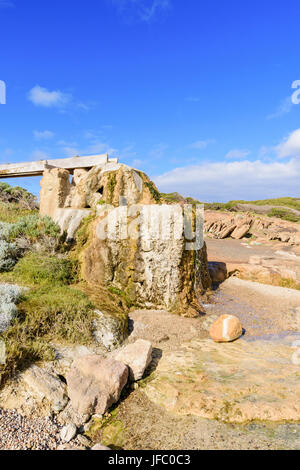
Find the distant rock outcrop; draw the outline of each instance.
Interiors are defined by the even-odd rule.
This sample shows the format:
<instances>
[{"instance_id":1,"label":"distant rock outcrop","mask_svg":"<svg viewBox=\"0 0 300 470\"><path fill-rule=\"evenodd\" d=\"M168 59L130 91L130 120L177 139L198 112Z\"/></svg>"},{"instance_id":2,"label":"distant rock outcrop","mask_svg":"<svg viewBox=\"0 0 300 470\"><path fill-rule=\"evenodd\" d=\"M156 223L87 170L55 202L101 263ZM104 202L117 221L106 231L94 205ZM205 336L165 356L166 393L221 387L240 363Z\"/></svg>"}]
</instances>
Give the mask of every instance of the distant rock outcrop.
<instances>
[{"instance_id":1,"label":"distant rock outcrop","mask_svg":"<svg viewBox=\"0 0 300 470\"><path fill-rule=\"evenodd\" d=\"M274 217L268 217L256 216L249 213L236 213L216 211L207 210L205 213L205 231L215 238L222 239L229 237L236 239L241 239L248 236L253 236L263 241L270 241L275 240L292 245L300 245L300 223L284 221Z\"/></svg>"}]
</instances>

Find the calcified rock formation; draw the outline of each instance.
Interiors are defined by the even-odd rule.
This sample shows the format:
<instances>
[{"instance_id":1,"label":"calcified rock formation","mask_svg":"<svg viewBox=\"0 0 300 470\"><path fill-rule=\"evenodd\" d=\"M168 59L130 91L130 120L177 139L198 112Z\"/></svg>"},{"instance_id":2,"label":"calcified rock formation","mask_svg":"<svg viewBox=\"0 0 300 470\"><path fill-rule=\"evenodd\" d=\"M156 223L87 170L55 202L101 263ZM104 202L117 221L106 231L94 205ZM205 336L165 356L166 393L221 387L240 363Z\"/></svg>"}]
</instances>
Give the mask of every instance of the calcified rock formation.
<instances>
[{"instance_id":1,"label":"calcified rock formation","mask_svg":"<svg viewBox=\"0 0 300 470\"><path fill-rule=\"evenodd\" d=\"M195 212L188 215L191 230L198 230L196 247L190 246L184 236L184 209L180 206L160 205L160 195L156 187L145 174L125 165L114 163L108 163L94 167L90 170L75 170L71 181L68 170L62 169L46 169L41 184L41 214L52 216L68 234L68 238L73 238L82 220L88 215L90 216L80 233L81 238L78 242L78 256L80 261L82 278L90 284L116 287L126 298L129 304L150 308L162 308L188 315L192 315L201 311L199 296L211 285L207 267L206 247L198 240L201 227L197 226Z\"/></svg>"}]
</instances>

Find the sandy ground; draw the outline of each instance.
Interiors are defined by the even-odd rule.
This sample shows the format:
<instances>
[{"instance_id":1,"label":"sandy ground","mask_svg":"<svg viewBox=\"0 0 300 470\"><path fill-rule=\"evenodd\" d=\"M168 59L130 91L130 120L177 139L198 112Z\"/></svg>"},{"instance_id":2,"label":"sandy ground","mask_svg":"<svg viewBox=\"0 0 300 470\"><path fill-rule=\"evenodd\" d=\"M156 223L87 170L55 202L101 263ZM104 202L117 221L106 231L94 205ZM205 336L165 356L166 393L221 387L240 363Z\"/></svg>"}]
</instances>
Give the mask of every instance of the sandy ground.
<instances>
[{"instance_id":1,"label":"sandy ground","mask_svg":"<svg viewBox=\"0 0 300 470\"><path fill-rule=\"evenodd\" d=\"M251 245L244 240L236 240L229 238L223 240L208 238L207 236L206 241L209 261L213 261L229 263L247 263L250 256L273 257L281 259L281 257L276 255L276 251L286 251L287 253L298 252L298 248L289 246L279 243L271 243L268 245Z\"/></svg>"}]
</instances>

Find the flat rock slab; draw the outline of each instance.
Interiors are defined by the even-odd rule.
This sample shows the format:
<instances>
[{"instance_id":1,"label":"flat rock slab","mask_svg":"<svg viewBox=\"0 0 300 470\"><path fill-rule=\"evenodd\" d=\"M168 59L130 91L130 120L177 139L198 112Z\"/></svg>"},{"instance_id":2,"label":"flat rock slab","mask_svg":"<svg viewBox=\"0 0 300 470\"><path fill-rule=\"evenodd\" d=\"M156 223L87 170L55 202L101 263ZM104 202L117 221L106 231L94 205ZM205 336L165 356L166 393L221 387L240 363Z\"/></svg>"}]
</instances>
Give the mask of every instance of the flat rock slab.
<instances>
[{"instance_id":1,"label":"flat rock slab","mask_svg":"<svg viewBox=\"0 0 300 470\"><path fill-rule=\"evenodd\" d=\"M193 415L205 418L214 419L235 423L242 423L253 420L272 421L300 421L300 370L296 360L297 348L295 341L300 340L300 336L292 333L290 336L283 337L279 335L273 337L248 341L241 339L233 343L219 344L209 340L194 340L173 352L166 352L159 363L152 381L143 390L151 401L164 407L170 412L179 415Z\"/></svg>"}]
</instances>

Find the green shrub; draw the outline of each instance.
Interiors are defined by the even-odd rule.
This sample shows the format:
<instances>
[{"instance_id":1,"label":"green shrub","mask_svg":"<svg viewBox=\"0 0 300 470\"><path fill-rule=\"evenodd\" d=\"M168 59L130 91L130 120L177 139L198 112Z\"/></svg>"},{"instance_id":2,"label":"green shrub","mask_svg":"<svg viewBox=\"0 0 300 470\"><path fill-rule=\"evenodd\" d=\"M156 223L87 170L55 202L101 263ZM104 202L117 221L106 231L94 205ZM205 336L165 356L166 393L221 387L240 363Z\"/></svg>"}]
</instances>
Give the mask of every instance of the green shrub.
<instances>
[{"instance_id":1,"label":"green shrub","mask_svg":"<svg viewBox=\"0 0 300 470\"><path fill-rule=\"evenodd\" d=\"M19 370L36 361L49 361L55 359L55 354L51 342L66 344L90 344L93 340L93 322L95 318L94 306L87 296L79 290L60 285L55 285L50 290L48 286L32 290L24 293L18 306L18 312L13 324L7 331L1 335L6 345L6 364L0 367L0 384L12 375L15 370Z\"/></svg>"},{"instance_id":2,"label":"green shrub","mask_svg":"<svg viewBox=\"0 0 300 470\"><path fill-rule=\"evenodd\" d=\"M30 193L25 189L19 186L13 187L8 184L4 182L0 182L0 201L6 203L12 203L17 204L20 208L25 209L32 210L37 208L36 196Z\"/></svg>"},{"instance_id":3,"label":"green shrub","mask_svg":"<svg viewBox=\"0 0 300 470\"><path fill-rule=\"evenodd\" d=\"M19 260L19 261L12 271L4 276L5 280L19 283L23 285L32 286L43 286L47 285L51 286L59 284L69 284L73 282L76 277L77 271L77 267L76 262L65 257L60 257L34 253L29 253Z\"/></svg>"},{"instance_id":4,"label":"green shrub","mask_svg":"<svg viewBox=\"0 0 300 470\"><path fill-rule=\"evenodd\" d=\"M161 202L161 196L159 192L152 181L148 182L146 182L146 186L147 186L151 194L157 203Z\"/></svg>"},{"instance_id":5,"label":"green shrub","mask_svg":"<svg viewBox=\"0 0 300 470\"><path fill-rule=\"evenodd\" d=\"M7 330L12 322L14 318L17 314L17 309L16 304L18 300L21 295L21 288L18 286L7 284L1 284L0 287L0 333Z\"/></svg>"},{"instance_id":6,"label":"green shrub","mask_svg":"<svg viewBox=\"0 0 300 470\"><path fill-rule=\"evenodd\" d=\"M10 270L14 267L17 262L18 256L18 251L16 246L14 243L10 243L4 240L0 240L0 272L5 272Z\"/></svg>"},{"instance_id":7,"label":"green shrub","mask_svg":"<svg viewBox=\"0 0 300 470\"><path fill-rule=\"evenodd\" d=\"M270 217L276 217L287 221L294 222L299 222L300 220L300 216L287 209L275 208L273 208L266 214Z\"/></svg>"},{"instance_id":8,"label":"green shrub","mask_svg":"<svg viewBox=\"0 0 300 470\"><path fill-rule=\"evenodd\" d=\"M0 202L0 221L4 222L13 223L17 222L18 219L23 216L35 214L39 214L38 213L37 209L26 209L22 208L19 204L13 203L6 203Z\"/></svg>"},{"instance_id":9,"label":"green shrub","mask_svg":"<svg viewBox=\"0 0 300 470\"><path fill-rule=\"evenodd\" d=\"M21 237L25 237L33 241L41 240L44 237L50 237L58 239L60 235L60 229L58 225L52 221L51 217L41 217L37 214L32 214L20 218L12 227L11 230L10 237L12 240Z\"/></svg>"}]
</instances>

